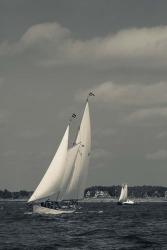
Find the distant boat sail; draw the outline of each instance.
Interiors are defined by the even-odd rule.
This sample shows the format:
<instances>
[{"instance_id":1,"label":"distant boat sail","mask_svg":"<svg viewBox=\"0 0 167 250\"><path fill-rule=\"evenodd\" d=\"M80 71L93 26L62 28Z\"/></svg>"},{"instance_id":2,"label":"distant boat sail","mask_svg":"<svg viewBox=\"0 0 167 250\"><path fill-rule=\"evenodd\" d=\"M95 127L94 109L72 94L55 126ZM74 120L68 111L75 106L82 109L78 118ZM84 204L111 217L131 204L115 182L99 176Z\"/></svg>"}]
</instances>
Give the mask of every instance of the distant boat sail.
<instances>
[{"instance_id":1,"label":"distant boat sail","mask_svg":"<svg viewBox=\"0 0 167 250\"><path fill-rule=\"evenodd\" d=\"M34 192L30 198L28 202L33 204L33 211L39 213L51 213L53 214L70 213L75 211L75 207L74 205L79 199L83 199L84 195L84 191L86 187L86 181L87 177L90 154L91 146L91 128L90 121L89 104L87 100L83 115L76 139L72 147L68 149L69 139L69 133L70 125L67 126L66 130L61 142L55 155L51 163L41 181ZM61 201L69 201L68 205L60 206ZM73 113L72 117L74 118L77 116Z\"/></svg>"},{"instance_id":2,"label":"distant boat sail","mask_svg":"<svg viewBox=\"0 0 167 250\"><path fill-rule=\"evenodd\" d=\"M118 203L120 205L130 205L134 204L134 201L128 199L128 188L127 184L123 184L122 187L121 192Z\"/></svg>"}]
</instances>

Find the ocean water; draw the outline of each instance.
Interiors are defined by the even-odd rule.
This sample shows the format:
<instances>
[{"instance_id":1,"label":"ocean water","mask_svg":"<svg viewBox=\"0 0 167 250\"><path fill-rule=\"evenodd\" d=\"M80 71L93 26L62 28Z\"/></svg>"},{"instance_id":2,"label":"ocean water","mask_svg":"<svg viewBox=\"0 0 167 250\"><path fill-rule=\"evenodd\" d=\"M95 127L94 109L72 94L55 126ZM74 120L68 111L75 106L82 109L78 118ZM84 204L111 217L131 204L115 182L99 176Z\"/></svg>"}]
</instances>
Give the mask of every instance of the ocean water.
<instances>
[{"instance_id":1,"label":"ocean water","mask_svg":"<svg viewBox=\"0 0 167 250\"><path fill-rule=\"evenodd\" d=\"M135 206L118 206L114 203L86 203L82 204L82 208L74 214L66 214L58 216L47 216L35 215L28 212L24 202L0 202L0 249L75 249L118 249L122 250L129 249L133 250L150 249L160 249L167 250L167 203L141 203Z\"/></svg>"}]
</instances>

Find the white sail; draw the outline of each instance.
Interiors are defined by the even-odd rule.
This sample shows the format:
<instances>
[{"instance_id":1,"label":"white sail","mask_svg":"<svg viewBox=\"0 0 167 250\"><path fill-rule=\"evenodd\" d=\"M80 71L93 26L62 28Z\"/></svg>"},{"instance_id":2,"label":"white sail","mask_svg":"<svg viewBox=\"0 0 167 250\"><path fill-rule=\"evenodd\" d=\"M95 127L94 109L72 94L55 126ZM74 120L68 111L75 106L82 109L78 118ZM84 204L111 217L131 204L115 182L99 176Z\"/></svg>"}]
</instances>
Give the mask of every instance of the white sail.
<instances>
[{"instance_id":1,"label":"white sail","mask_svg":"<svg viewBox=\"0 0 167 250\"><path fill-rule=\"evenodd\" d=\"M58 149L47 171L36 189L30 198L28 202L32 202L37 200L46 199L51 196L53 195L56 197L58 197L60 190L61 182L64 174L66 161L67 157L68 144L69 132L69 125L68 125L65 133Z\"/></svg>"},{"instance_id":2,"label":"white sail","mask_svg":"<svg viewBox=\"0 0 167 250\"><path fill-rule=\"evenodd\" d=\"M62 182L61 181L60 193L58 197L58 199L60 202L63 198L64 194L65 194L68 187L73 174L75 163L74 165L78 151L80 144L78 144L74 146L68 150L66 162L65 170Z\"/></svg>"},{"instance_id":3,"label":"white sail","mask_svg":"<svg viewBox=\"0 0 167 250\"><path fill-rule=\"evenodd\" d=\"M91 128L90 124L89 105L87 101L86 105L78 134L77 136L76 143L80 143L80 145L76 159L75 164L75 166L72 178L66 193L65 198L66 199L70 200L71 199L82 199L84 195L85 185L86 185L86 181L88 170L89 159L91 146Z\"/></svg>"},{"instance_id":4,"label":"white sail","mask_svg":"<svg viewBox=\"0 0 167 250\"><path fill-rule=\"evenodd\" d=\"M123 184L125 185L122 185L121 193L119 198L119 202L126 202L127 200L128 195L128 191L127 184Z\"/></svg>"}]
</instances>

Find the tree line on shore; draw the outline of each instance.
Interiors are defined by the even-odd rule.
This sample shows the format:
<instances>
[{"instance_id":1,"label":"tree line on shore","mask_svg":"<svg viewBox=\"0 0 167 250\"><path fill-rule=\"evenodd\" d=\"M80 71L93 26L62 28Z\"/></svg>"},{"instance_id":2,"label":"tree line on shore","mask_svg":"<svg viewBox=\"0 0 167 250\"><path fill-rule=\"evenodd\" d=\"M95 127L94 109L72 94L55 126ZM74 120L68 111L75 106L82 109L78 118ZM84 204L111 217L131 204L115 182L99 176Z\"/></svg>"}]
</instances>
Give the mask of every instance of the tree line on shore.
<instances>
[{"instance_id":1,"label":"tree line on shore","mask_svg":"<svg viewBox=\"0 0 167 250\"><path fill-rule=\"evenodd\" d=\"M154 186L145 185L141 186L136 186L128 187L128 196L131 197L139 198L156 197L164 197L167 190L167 187L159 186ZM86 195L88 191L90 197L94 197L96 192L99 191L107 192L111 197L119 197L121 190L121 186L119 185L114 185L110 186L96 186L90 187L85 190L85 195Z\"/></svg>"},{"instance_id":2,"label":"tree line on shore","mask_svg":"<svg viewBox=\"0 0 167 250\"><path fill-rule=\"evenodd\" d=\"M32 192L32 191L21 190L16 192L12 192L6 189L2 190L0 190L0 198L3 199L26 199L31 196Z\"/></svg>"},{"instance_id":3,"label":"tree line on shore","mask_svg":"<svg viewBox=\"0 0 167 250\"><path fill-rule=\"evenodd\" d=\"M142 186L138 186L128 187L128 196L131 197L139 198L154 197L164 197L167 190L167 187L157 186L151 186L146 185ZM119 185L113 185L111 186L93 186L86 189L84 195L86 196L87 193L89 193L89 197L94 197L97 191L101 191L106 192L112 197L119 197L121 189L121 186ZM12 192L6 189L4 190L0 190L0 198L3 199L28 199L31 195L33 193L32 191L20 190L22 191Z\"/></svg>"}]
</instances>

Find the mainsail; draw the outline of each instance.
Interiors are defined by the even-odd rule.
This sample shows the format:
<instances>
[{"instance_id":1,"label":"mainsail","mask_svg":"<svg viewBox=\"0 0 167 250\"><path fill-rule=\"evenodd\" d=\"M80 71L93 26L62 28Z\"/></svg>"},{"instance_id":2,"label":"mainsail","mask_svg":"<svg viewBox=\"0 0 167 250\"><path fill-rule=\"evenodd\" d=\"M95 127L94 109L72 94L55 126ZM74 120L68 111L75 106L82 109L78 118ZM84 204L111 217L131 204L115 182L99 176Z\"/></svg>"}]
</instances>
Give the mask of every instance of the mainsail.
<instances>
[{"instance_id":1,"label":"mainsail","mask_svg":"<svg viewBox=\"0 0 167 250\"><path fill-rule=\"evenodd\" d=\"M61 189L59 196L58 195L57 200L61 201L63 198L63 197L67 190L69 184L72 177L72 176L74 169L74 165L75 167L74 162L75 162L78 151L80 144L78 144L69 149L67 154L66 165L64 174L61 184L60 191Z\"/></svg>"},{"instance_id":2,"label":"mainsail","mask_svg":"<svg viewBox=\"0 0 167 250\"><path fill-rule=\"evenodd\" d=\"M69 125L68 125L62 140L58 149L47 171L36 189L30 198L28 202L31 202L43 199L46 199L51 196L54 195L55 197L59 195L61 183L64 173L66 164L67 152L68 148L69 130Z\"/></svg>"},{"instance_id":3,"label":"mainsail","mask_svg":"<svg viewBox=\"0 0 167 250\"><path fill-rule=\"evenodd\" d=\"M119 198L119 202L126 202L127 200L128 195L128 191L127 184L123 184L122 186L121 193Z\"/></svg>"},{"instance_id":4,"label":"mainsail","mask_svg":"<svg viewBox=\"0 0 167 250\"><path fill-rule=\"evenodd\" d=\"M83 116L81 122L80 126L75 143L76 144L80 144L77 156L76 157L74 169L72 177L66 193L64 196L64 199L69 200L73 199L74 200L82 199L84 195L84 193L86 182L87 175L88 171L88 167L90 155L91 143L91 128L90 123L89 104L87 100Z\"/></svg>"}]
</instances>

